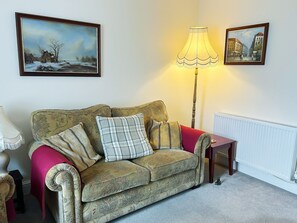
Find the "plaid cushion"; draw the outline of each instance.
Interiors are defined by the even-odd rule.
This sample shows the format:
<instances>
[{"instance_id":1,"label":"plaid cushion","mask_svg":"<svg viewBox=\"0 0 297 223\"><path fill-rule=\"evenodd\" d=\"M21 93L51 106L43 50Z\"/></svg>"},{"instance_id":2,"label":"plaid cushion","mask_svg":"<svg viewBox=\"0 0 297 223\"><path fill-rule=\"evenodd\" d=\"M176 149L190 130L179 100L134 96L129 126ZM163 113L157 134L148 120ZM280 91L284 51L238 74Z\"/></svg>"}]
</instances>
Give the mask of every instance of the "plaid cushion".
<instances>
[{"instance_id":1,"label":"plaid cushion","mask_svg":"<svg viewBox=\"0 0 297 223\"><path fill-rule=\"evenodd\" d=\"M80 172L93 165L98 160L102 157L95 152L90 142L88 137L83 128L83 124L79 122L79 124L60 133L52 136L41 141L45 144L49 146L66 156L69 160L73 162Z\"/></svg>"},{"instance_id":2,"label":"plaid cushion","mask_svg":"<svg viewBox=\"0 0 297 223\"><path fill-rule=\"evenodd\" d=\"M105 156L105 161L112 161L128 159L132 159L152 154L153 151L150 145L145 131L144 122L144 118L143 114L137 114L132 116L120 117L104 117L98 116L96 117L97 123L101 137L104 152Z\"/></svg>"},{"instance_id":3,"label":"plaid cushion","mask_svg":"<svg viewBox=\"0 0 297 223\"><path fill-rule=\"evenodd\" d=\"M180 149L182 148L181 141L182 143L181 136L180 126L178 122L158 122L154 120L151 120L149 124L148 131L149 140L151 145L153 149Z\"/></svg>"}]
</instances>

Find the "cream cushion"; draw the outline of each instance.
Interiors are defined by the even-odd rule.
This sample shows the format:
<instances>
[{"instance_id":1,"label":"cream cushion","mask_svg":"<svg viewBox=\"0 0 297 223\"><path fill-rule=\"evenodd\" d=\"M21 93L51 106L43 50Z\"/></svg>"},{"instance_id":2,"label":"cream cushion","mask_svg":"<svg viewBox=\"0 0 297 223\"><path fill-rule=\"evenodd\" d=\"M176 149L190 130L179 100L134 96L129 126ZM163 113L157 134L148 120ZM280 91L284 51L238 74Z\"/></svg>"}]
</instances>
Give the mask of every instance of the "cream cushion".
<instances>
[{"instance_id":1,"label":"cream cushion","mask_svg":"<svg viewBox=\"0 0 297 223\"><path fill-rule=\"evenodd\" d=\"M60 133L47 138L41 141L45 144L49 146L58 151L67 157L77 168L80 172L91 166L98 160L102 157L95 152L92 146L88 137L83 128L83 124L79 122L79 124Z\"/></svg>"}]
</instances>

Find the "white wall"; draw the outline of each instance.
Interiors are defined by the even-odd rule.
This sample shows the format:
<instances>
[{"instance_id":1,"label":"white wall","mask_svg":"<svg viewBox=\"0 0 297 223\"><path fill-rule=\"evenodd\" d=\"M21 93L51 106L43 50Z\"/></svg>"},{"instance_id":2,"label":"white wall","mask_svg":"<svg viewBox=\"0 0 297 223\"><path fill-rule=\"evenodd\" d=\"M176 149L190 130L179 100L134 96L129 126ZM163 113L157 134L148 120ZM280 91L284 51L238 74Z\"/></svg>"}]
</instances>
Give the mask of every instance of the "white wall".
<instances>
[{"instance_id":1,"label":"white wall","mask_svg":"<svg viewBox=\"0 0 297 223\"><path fill-rule=\"evenodd\" d=\"M261 0L240 1L230 0L192 0L178 1L162 0L158 1L136 0L85 0L44 1L34 0L10 0L0 10L0 63L1 67L0 80L0 105L4 106L7 114L24 133L27 143L18 150L9 152L11 156L10 170L19 168L27 180L29 178L30 162L27 155L29 142L33 139L30 128L30 114L33 110L47 108L80 108L103 102L112 106L132 106L160 98L165 101L171 120L178 120L183 124L190 125L194 71L176 67L175 62L176 55L186 41L189 25L209 26L209 38L214 48L219 54L221 60L219 65L213 68L199 70L197 122L196 126L212 132L214 112L220 111L297 126L297 92L296 88L297 78L295 70L295 57L297 33L293 23L297 18L295 11L297 4L294 0L275 1ZM102 78L62 77L19 77L14 12L21 12L102 24ZM226 28L259 23L270 22L266 62L265 66L223 66L223 59ZM201 124L198 123L201 115Z\"/></svg>"},{"instance_id":2,"label":"white wall","mask_svg":"<svg viewBox=\"0 0 297 223\"><path fill-rule=\"evenodd\" d=\"M197 0L174 1L168 0L153 1L145 0L74 0L53 0L49 1L31 0L9 0L0 9L0 25L1 29L0 42L0 62L1 66L0 79L0 105L4 106L6 113L24 133L27 143L16 151L9 151L11 158L9 170L20 169L26 179L29 179L30 171L30 161L28 157L28 144L32 139L30 127L30 114L33 110L47 108L81 108L100 103L104 103L114 106L130 106L145 103L152 100L161 99L165 101L171 120L178 120L182 123L189 124L190 120L193 75L191 71L185 69L177 68L175 64L175 59L178 52L182 47L188 35L188 27L196 25L198 4ZM15 12L34 14L101 24L102 28L102 78L67 77L19 77L15 22Z\"/></svg>"},{"instance_id":3,"label":"white wall","mask_svg":"<svg viewBox=\"0 0 297 223\"><path fill-rule=\"evenodd\" d=\"M200 81L204 90L204 95L200 94L200 98L203 96L204 103L203 112L203 128L212 131L214 112L220 111L274 122L297 126L297 98L296 47L297 31L295 28L297 2L293 0L274 1L268 0L251 0L247 1L227 0L222 1L218 0L198 0L198 23L209 27L209 33L210 39L215 49L219 53L220 59L220 65L214 69L210 70L205 69L204 74ZM262 23L266 22L270 23L265 65L261 66L249 65L223 65L226 28Z\"/></svg>"},{"instance_id":4,"label":"white wall","mask_svg":"<svg viewBox=\"0 0 297 223\"><path fill-rule=\"evenodd\" d=\"M204 75L201 79L204 91L204 95L200 95L205 102L202 108L203 116L202 125L204 129L212 131L213 127L214 113L218 111L295 126L297 126L297 90L296 85L297 81L296 68L296 47L297 31L295 28L297 2L293 0L274 1L268 0L252 0L246 1L226 0L222 1L218 0L198 0L198 24L209 26L209 34L213 44L220 56L220 65L213 70L205 70ZM270 23L265 65L223 65L226 28L257 24L266 22ZM282 188L296 194L296 184L289 183L281 180L278 178L250 166L239 163L238 170Z\"/></svg>"}]
</instances>

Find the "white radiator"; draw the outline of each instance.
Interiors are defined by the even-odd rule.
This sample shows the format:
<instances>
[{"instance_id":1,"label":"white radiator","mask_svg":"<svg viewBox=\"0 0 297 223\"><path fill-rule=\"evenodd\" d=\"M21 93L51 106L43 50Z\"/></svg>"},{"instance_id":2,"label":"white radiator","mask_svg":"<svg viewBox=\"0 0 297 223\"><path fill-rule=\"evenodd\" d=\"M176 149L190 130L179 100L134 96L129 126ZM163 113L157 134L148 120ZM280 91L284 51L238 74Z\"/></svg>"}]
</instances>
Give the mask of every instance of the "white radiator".
<instances>
[{"instance_id":1,"label":"white radiator","mask_svg":"<svg viewBox=\"0 0 297 223\"><path fill-rule=\"evenodd\" d=\"M223 136L236 140L237 144L236 155L235 159L239 164L243 164L259 171L261 171L282 179L286 181L290 181L294 180L294 174L296 169L297 155L297 127L290 126L263 121L233 115L222 113L216 113L214 121L214 133Z\"/></svg>"}]
</instances>

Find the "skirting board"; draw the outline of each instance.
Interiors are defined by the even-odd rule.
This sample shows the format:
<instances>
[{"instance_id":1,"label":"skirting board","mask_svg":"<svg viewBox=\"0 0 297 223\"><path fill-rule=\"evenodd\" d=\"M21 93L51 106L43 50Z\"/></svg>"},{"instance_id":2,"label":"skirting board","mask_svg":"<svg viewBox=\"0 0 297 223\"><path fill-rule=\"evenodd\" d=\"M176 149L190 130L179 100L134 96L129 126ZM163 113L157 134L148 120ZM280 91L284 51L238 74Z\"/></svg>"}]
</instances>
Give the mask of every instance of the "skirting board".
<instances>
[{"instance_id":1,"label":"skirting board","mask_svg":"<svg viewBox=\"0 0 297 223\"><path fill-rule=\"evenodd\" d=\"M255 178L268 183L275 186L283 189L297 195L297 184L292 181L293 182L288 182L276 177L272 175L258 170L249 166L242 164L238 163L234 161L234 165L232 166L236 167L237 171L241 172ZM227 155L226 155L222 153L218 153L217 159L216 161L221 164L225 166L229 165L228 164Z\"/></svg>"},{"instance_id":2,"label":"skirting board","mask_svg":"<svg viewBox=\"0 0 297 223\"><path fill-rule=\"evenodd\" d=\"M293 182L288 182L269 174L265 173L253 168L243 164L237 163L237 169L238 171L246 174L253 177L278 187L295 194L297 195L297 184L292 181Z\"/></svg>"}]
</instances>

